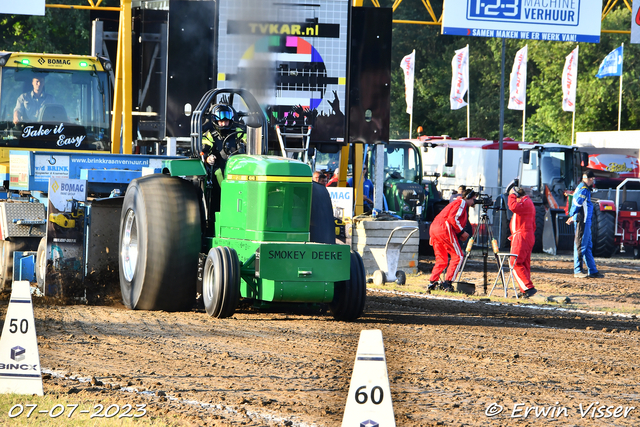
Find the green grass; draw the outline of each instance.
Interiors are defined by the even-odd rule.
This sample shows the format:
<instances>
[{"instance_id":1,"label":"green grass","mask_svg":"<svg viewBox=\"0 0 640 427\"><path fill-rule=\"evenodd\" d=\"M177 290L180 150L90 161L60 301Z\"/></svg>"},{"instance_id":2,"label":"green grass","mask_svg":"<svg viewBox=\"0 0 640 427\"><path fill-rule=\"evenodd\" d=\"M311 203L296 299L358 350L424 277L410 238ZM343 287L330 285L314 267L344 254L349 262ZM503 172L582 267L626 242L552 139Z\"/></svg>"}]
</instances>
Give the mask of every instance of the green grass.
<instances>
[{"instance_id":1,"label":"green grass","mask_svg":"<svg viewBox=\"0 0 640 427\"><path fill-rule=\"evenodd\" d=\"M166 426L179 425L170 423L167 419L158 418L149 414L143 415L134 402L128 415L138 415L139 417L125 417L125 408L122 402L117 408L118 403L108 401L109 397L86 397L49 394L42 396L10 394L1 394L0 399L0 425L23 426L53 426L62 425L71 427L82 426L121 426L125 427L132 426ZM91 418L92 414L104 415L110 404L109 417L97 417ZM72 408L77 405L75 411L71 414ZM79 413L87 409L90 413ZM40 409L48 413L39 413ZM56 417L52 416L61 413Z\"/></svg>"}]
</instances>

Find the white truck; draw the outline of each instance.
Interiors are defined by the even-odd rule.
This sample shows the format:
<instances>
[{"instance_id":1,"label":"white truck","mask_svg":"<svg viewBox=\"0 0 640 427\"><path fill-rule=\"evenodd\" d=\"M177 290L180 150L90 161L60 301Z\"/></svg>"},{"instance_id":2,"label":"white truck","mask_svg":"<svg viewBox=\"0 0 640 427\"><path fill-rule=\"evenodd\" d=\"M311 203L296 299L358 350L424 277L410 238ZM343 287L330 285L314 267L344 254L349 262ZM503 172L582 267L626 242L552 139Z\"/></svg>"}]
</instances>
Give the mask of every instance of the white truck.
<instances>
[{"instance_id":1,"label":"white truck","mask_svg":"<svg viewBox=\"0 0 640 427\"><path fill-rule=\"evenodd\" d=\"M495 198L501 194L508 183L517 177L519 161L522 157L521 143L510 140L503 141L502 186L498 187L498 169L499 143L494 141L474 138L462 138L458 140L433 140L423 137L422 142L433 142L435 145L422 151L423 169L424 174L440 173L439 186L445 198L449 197L460 185L471 187ZM447 150L453 155L448 159Z\"/></svg>"},{"instance_id":2,"label":"white truck","mask_svg":"<svg viewBox=\"0 0 640 427\"><path fill-rule=\"evenodd\" d=\"M522 145L529 145L529 143L516 142L509 139L503 140L502 181L501 186L498 185L498 173L499 143L495 141L476 138L463 138L455 140L438 137L420 137L423 147L422 153L423 175L439 174L439 189L444 199L448 199L460 185L464 185L489 196L495 201L502 194L509 183L518 176L519 166L522 156ZM475 207L470 210L469 220L475 230L480 218L480 207ZM510 212L500 211L488 216L492 222ZM497 238L500 231L499 227L494 227L494 234ZM506 239L499 238L498 242L502 242Z\"/></svg>"}]
</instances>

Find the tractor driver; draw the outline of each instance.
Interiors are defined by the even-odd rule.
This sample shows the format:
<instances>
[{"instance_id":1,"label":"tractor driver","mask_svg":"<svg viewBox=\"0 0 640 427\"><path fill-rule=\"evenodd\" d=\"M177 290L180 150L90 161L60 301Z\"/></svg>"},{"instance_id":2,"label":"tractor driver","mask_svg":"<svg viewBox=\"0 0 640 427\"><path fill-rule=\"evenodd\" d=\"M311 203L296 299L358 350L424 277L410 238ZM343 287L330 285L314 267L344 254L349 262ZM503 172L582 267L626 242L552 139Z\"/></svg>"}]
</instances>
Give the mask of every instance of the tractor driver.
<instances>
[{"instance_id":1,"label":"tractor driver","mask_svg":"<svg viewBox=\"0 0 640 427\"><path fill-rule=\"evenodd\" d=\"M204 133L202 140L203 157L206 163L211 166L218 182L220 185L224 177L224 172L227 160L232 155L245 152L245 141L238 136L242 134L241 130L234 126L234 111L229 105L223 104L218 104L213 107L211 118L211 125L209 130Z\"/></svg>"}]
</instances>

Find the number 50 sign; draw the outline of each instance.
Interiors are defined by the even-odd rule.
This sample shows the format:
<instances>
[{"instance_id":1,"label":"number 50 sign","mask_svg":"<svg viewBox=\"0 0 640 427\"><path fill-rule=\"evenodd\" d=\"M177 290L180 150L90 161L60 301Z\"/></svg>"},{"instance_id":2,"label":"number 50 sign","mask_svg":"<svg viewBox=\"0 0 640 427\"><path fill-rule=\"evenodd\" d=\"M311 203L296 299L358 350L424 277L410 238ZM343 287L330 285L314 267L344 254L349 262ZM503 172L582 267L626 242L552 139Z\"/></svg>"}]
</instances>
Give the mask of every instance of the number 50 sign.
<instances>
[{"instance_id":1,"label":"number 50 sign","mask_svg":"<svg viewBox=\"0 0 640 427\"><path fill-rule=\"evenodd\" d=\"M30 288L30 283L26 281L15 281L12 285L12 291L0 340L0 393L34 394L43 395L41 371Z\"/></svg>"}]
</instances>

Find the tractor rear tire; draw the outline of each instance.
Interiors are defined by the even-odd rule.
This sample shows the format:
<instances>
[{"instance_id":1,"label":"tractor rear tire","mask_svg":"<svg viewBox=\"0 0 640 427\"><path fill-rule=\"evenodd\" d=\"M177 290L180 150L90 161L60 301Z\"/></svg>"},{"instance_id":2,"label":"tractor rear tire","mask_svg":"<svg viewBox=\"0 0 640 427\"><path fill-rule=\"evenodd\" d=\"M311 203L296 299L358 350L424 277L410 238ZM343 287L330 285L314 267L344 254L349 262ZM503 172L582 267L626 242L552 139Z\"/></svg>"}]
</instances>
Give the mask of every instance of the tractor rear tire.
<instances>
[{"instance_id":1,"label":"tractor rear tire","mask_svg":"<svg viewBox=\"0 0 640 427\"><path fill-rule=\"evenodd\" d=\"M330 305L330 310L335 320L343 321L352 321L361 316L364 308L366 297L366 279L364 265L361 256L357 252L352 250L350 260L350 280L335 283L334 297Z\"/></svg>"},{"instance_id":2,"label":"tractor rear tire","mask_svg":"<svg viewBox=\"0 0 640 427\"><path fill-rule=\"evenodd\" d=\"M615 240L615 215L613 211L601 211L597 203L593 203L593 210L591 230L592 234L592 250L593 256L598 257L609 258L614 254L616 249Z\"/></svg>"},{"instance_id":3,"label":"tractor rear tire","mask_svg":"<svg viewBox=\"0 0 640 427\"><path fill-rule=\"evenodd\" d=\"M47 247L47 242L46 237L40 238L40 241L37 250L35 270L37 285L40 291L44 292L45 280L47 264L47 255L46 251Z\"/></svg>"},{"instance_id":4,"label":"tractor rear tire","mask_svg":"<svg viewBox=\"0 0 640 427\"><path fill-rule=\"evenodd\" d=\"M536 227L534 235L535 239L534 245L532 251L538 253L543 252L543 234L545 219L546 210L545 206L540 204L535 204L535 219Z\"/></svg>"},{"instance_id":5,"label":"tractor rear tire","mask_svg":"<svg viewBox=\"0 0 640 427\"><path fill-rule=\"evenodd\" d=\"M2 257L0 259L3 263L0 272L0 290L9 291L11 290L11 286L13 279L13 269L14 251L33 251L37 250L39 241L34 238L14 238L11 241L7 240L1 242Z\"/></svg>"},{"instance_id":6,"label":"tractor rear tire","mask_svg":"<svg viewBox=\"0 0 640 427\"><path fill-rule=\"evenodd\" d=\"M192 309L195 299L198 263L201 244L201 218L197 189L189 182L180 178L157 174L135 179L130 183L124 198L121 215L119 241L119 271L121 292L124 305L131 309L175 311L183 311Z\"/></svg>"},{"instance_id":7,"label":"tractor rear tire","mask_svg":"<svg viewBox=\"0 0 640 427\"><path fill-rule=\"evenodd\" d=\"M239 259L235 250L227 247L217 247L210 250L205 263L203 274L203 301L207 314L213 317L220 318L224 318L232 316L238 304L239 299L240 269Z\"/></svg>"},{"instance_id":8,"label":"tractor rear tire","mask_svg":"<svg viewBox=\"0 0 640 427\"><path fill-rule=\"evenodd\" d=\"M327 190L323 185L314 182L312 186L311 214L310 217L310 242L331 244L335 244L336 238L333 209L330 195Z\"/></svg>"}]
</instances>

